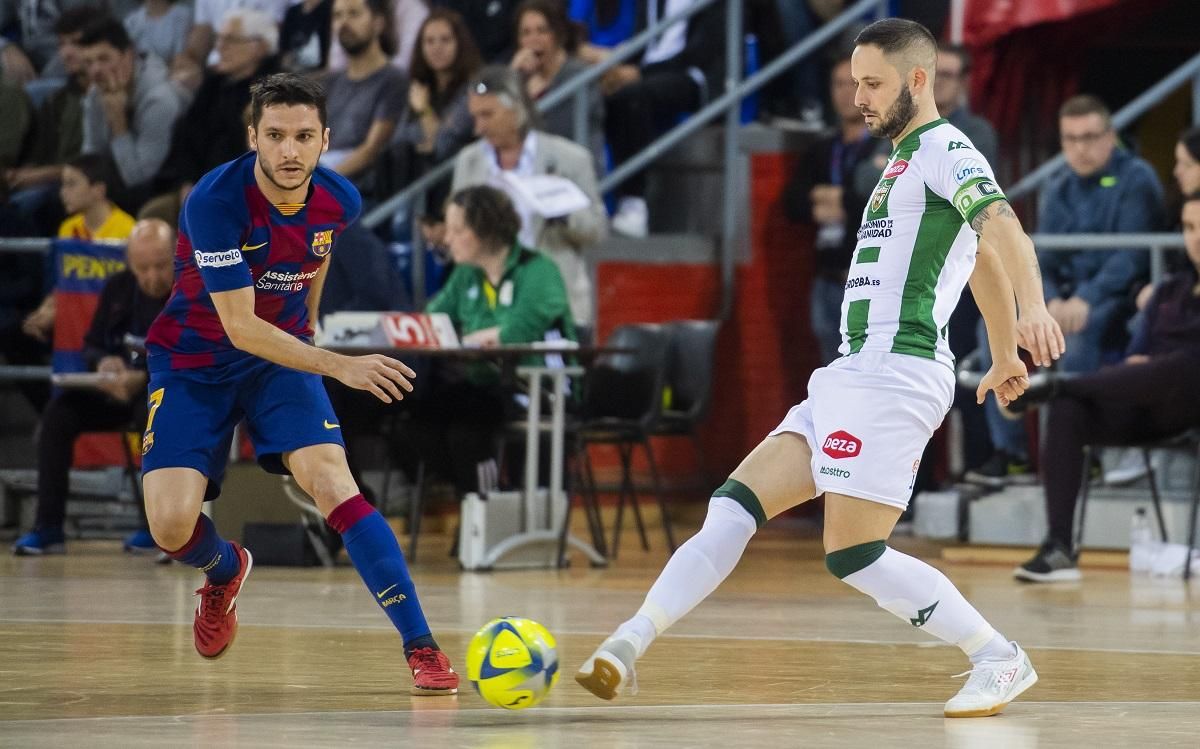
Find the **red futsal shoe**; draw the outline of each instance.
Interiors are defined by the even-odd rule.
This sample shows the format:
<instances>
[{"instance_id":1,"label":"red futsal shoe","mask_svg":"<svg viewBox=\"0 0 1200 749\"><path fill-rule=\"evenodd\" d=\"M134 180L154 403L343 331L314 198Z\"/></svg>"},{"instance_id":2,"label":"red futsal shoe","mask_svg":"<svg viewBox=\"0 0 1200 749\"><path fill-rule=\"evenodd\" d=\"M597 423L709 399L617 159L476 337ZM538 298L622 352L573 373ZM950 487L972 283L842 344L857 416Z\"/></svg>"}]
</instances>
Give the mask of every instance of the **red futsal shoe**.
<instances>
[{"instance_id":1,"label":"red futsal shoe","mask_svg":"<svg viewBox=\"0 0 1200 749\"><path fill-rule=\"evenodd\" d=\"M452 695L458 692L459 678L452 668L448 658L442 651L427 647L415 650L408 659L408 664L412 672L414 681L411 692L415 695Z\"/></svg>"},{"instance_id":2,"label":"red futsal shoe","mask_svg":"<svg viewBox=\"0 0 1200 749\"><path fill-rule=\"evenodd\" d=\"M212 659L220 657L232 643L237 631L236 599L252 567L252 555L235 542L230 542L241 561L240 572L230 581L224 585L207 584L195 592L200 598L194 620L194 640L196 649L201 656Z\"/></svg>"}]
</instances>

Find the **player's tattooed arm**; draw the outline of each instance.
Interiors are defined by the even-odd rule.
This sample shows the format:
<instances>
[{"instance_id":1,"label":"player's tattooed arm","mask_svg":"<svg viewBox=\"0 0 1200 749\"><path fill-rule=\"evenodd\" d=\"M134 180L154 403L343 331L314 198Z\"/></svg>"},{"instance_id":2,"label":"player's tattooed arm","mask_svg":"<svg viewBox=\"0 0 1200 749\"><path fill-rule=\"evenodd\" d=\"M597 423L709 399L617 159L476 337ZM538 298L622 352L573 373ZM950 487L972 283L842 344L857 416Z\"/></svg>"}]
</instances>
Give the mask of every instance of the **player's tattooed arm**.
<instances>
[{"instance_id":1,"label":"player's tattooed arm","mask_svg":"<svg viewBox=\"0 0 1200 749\"><path fill-rule=\"evenodd\" d=\"M984 207L971 221L972 228L979 233L980 241L995 249L1010 280L1017 298L1019 311L1017 332L1019 345L1031 353L1036 365L1047 366L1065 351L1065 342L1060 327L1047 312L1041 275L1034 246L1007 200L998 200Z\"/></svg>"},{"instance_id":2,"label":"player's tattooed arm","mask_svg":"<svg viewBox=\"0 0 1200 749\"><path fill-rule=\"evenodd\" d=\"M1007 200L999 200L984 207L975 217L971 222L972 229L978 234L982 234L985 223L994 216L1017 219L1017 216L1011 207Z\"/></svg>"}]
</instances>

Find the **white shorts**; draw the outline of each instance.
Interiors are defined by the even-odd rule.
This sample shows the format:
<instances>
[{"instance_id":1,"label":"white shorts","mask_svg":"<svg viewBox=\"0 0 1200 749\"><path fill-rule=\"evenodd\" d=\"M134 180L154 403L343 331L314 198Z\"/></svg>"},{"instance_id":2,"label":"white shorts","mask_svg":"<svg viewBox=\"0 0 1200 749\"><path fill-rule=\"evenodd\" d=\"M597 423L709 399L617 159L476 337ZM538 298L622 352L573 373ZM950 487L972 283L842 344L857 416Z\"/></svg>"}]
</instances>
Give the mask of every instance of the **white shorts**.
<instances>
[{"instance_id":1,"label":"white shorts","mask_svg":"<svg viewBox=\"0 0 1200 749\"><path fill-rule=\"evenodd\" d=\"M807 399L791 409L771 436L790 431L805 437L812 451L811 469L817 493L832 492L902 508L907 508L924 448L952 404L955 376L944 364L908 355L882 352L861 352L840 358L811 374Z\"/></svg>"}]
</instances>

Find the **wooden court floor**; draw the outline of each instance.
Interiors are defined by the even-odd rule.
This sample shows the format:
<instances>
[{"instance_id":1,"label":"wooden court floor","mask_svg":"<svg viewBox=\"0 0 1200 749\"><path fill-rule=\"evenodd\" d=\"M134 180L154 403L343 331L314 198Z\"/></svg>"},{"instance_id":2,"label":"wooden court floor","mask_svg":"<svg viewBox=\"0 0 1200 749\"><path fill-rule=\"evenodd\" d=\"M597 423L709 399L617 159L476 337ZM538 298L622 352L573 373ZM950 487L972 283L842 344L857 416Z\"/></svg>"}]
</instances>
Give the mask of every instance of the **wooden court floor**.
<instances>
[{"instance_id":1,"label":"wooden court floor","mask_svg":"<svg viewBox=\"0 0 1200 749\"><path fill-rule=\"evenodd\" d=\"M1084 583L1047 587L1020 586L1010 579L1008 566L942 561L933 546L919 549L942 567L999 629L1028 648L1042 681L998 718L943 720L940 707L962 682L950 678L968 667L960 653L913 630L825 573L817 541L789 529L768 528L754 542L729 582L654 646L639 665L640 694L612 704L597 701L569 678L599 640L634 610L666 557L660 546L644 554L627 539L620 561L608 569L461 574L438 537L427 538L414 572L433 631L458 667L471 633L490 617L513 613L541 620L558 636L564 677L542 707L514 714L489 707L468 688L455 698L412 697L399 640L348 565L331 571L256 567L239 601L241 632L227 657L208 663L193 652L190 627L196 572L122 556L115 542L75 542L67 556L42 559L0 557L0 747L202 747L379 746L519 748L530 747L939 747L1017 749L1056 747L1200 747L1200 584L1131 578L1119 569L1085 569Z\"/></svg>"}]
</instances>

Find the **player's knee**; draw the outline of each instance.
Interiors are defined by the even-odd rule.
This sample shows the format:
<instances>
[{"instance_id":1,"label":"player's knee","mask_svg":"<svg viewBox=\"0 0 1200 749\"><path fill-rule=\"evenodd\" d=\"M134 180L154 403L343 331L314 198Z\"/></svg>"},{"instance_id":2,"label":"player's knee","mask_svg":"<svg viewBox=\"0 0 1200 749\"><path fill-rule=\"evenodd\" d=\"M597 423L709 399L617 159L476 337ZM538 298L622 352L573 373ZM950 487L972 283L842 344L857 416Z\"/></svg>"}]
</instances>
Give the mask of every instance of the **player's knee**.
<instances>
[{"instance_id":1,"label":"player's knee","mask_svg":"<svg viewBox=\"0 0 1200 749\"><path fill-rule=\"evenodd\" d=\"M359 492L344 460L338 461L332 457L322 457L305 461L301 465L293 464L292 469L294 477L302 489L311 496L323 514L328 515L339 503Z\"/></svg>"},{"instance_id":2,"label":"player's knee","mask_svg":"<svg viewBox=\"0 0 1200 749\"><path fill-rule=\"evenodd\" d=\"M195 529L196 515L180 505L183 504L161 501L156 502L146 498L146 512L150 531L156 543L162 548L168 550L178 550L188 543Z\"/></svg>"},{"instance_id":3,"label":"player's knee","mask_svg":"<svg viewBox=\"0 0 1200 749\"><path fill-rule=\"evenodd\" d=\"M877 540L826 553L825 560L826 566L830 573L837 577L842 579L871 565L885 553L887 547L885 540Z\"/></svg>"}]
</instances>

